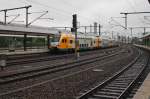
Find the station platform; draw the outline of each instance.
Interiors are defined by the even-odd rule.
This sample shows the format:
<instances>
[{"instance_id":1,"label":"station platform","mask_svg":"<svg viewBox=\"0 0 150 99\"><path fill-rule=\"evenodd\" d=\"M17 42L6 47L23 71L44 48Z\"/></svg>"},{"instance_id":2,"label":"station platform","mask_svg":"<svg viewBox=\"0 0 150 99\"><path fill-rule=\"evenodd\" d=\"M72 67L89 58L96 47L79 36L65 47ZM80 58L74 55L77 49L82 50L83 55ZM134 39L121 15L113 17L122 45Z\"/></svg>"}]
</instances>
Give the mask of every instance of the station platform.
<instances>
[{"instance_id":1,"label":"station platform","mask_svg":"<svg viewBox=\"0 0 150 99\"><path fill-rule=\"evenodd\" d=\"M7 50L3 51L0 51L0 56L2 54L9 55L13 55L26 54L38 53L42 53L50 51L47 49L28 49L27 51L21 50L16 50L12 52L6 51Z\"/></svg>"},{"instance_id":2,"label":"station platform","mask_svg":"<svg viewBox=\"0 0 150 99\"><path fill-rule=\"evenodd\" d=\"M133 98L134 99L150 99L150 72L148 75L141 86L138 90ZM150 47L142 45L134 45L141 48L143 48L150 51Z\"/></svg>"},{"instance_id":3,"label":"station platform","mask_svg":"<svg viewBox=\"0 0 150 99\"><path fill-rule=\"evenodd\" d=\"M142 85L141 86L136 93L136 95L132 98L135 99L150 99L150 72L149 74Z\"/></svg>"},{"instance_id":4,"label":"station platform","mask_svg":"<svg viewBox=\"0 0 150 99\"><path fill-rule=\"evenodd\" d=\"M140 45L134 44L135 46L145 49L150 50L150 47L148 46Z\"/></svg>"}]
</instances>

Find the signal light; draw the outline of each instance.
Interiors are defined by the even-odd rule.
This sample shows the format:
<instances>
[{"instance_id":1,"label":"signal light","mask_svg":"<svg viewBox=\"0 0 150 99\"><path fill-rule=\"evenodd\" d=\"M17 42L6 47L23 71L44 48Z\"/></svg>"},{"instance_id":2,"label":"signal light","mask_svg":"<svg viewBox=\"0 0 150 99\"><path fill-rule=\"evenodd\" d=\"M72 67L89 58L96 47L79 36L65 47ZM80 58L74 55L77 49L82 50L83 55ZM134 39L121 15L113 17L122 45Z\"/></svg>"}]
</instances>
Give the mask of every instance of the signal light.
<instances>
[{"instance_id":1,"label":"signal light","mask_svg":"<svg viewBox=\"0 0 150 99\"><path fill-rule=\"evenodd\" d=\"M73 16L73 28L76 29L77 27L77 15L75 13Z\"/></svg>"}]
</instances>

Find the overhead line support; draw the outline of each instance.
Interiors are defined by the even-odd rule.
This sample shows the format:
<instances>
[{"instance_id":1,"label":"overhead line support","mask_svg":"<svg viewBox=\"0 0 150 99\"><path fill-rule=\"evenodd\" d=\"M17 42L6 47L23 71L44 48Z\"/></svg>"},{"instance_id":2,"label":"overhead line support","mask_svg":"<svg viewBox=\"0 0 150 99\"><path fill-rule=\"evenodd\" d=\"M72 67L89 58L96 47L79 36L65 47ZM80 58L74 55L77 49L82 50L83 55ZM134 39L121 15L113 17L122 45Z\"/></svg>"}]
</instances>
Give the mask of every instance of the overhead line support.
<instances>
[{"instance_id":1,"label":"overhead line support","mask_svg":"<svg viewBox=\"0 0 150 99\"><path fill-rule=\"evenodd\" d=\"M4 12L4 23L6 26L7 22L7 11L15 10L24 9L25 7L26 11L26 27L28 23L28 13L29 15L28 10L29 8L33 6L30 5L28 6L27 6L15 8L8 9L0 10L0 12Z\"/></svg>"}]
</instances>

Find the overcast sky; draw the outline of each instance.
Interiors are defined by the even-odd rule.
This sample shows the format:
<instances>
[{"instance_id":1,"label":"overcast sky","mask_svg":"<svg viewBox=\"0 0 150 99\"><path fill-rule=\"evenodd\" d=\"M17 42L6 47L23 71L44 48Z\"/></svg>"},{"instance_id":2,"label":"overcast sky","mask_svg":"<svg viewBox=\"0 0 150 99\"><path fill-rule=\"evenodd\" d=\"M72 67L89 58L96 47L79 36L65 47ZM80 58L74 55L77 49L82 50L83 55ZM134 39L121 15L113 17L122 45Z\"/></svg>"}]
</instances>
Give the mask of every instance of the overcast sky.
<instances>
[{"instance_id":1,"label":"overcast sky","mask_svg":"<svg viewBox=\"0 0 150 99\"><path fill-rule=\"evenodd\" d=\"M77 14L78 16L78 21L79 21L81 25L89 25L94 23L92 22L97 22L103 25L103 31L112 30L122 30L121 27L117 27L111 28L113 27L109 24L117 24L109 18L113 17L122 17L124 16L119 13L121 12L150 11L150 6L148 2L148 0L0 0L0 9L4 9L8 8L19 7L27 5L32 5L32 8L29 9L30 12L49 11L49 13L45 16L43 17L48 18L54 18L54 20L39 20L34 23L34 25L46 26L50 27L65 26L71 26L72 24L72 14ZM149 14L144 14L140 15L129 15L128 20L128 26L149 26L148 21L144 20L144 16L150 16ZM17 14L23 14L15 21L25 21L25 10L18 10L16 11L12 11L8 12L8 15ZM41 14L37 13L39 14L33 14L29 15L29 20L31 21L35 18L39 16ZM124 19L119 19L117 18L116 21L121 24L124 25ZM3 21L3 13L1 12L0 16L0 20ZM12 19L14 17L8 17L8 21ZM142 29L140 30L138 31L142 31Z\"/></svg>"}]
</instances>

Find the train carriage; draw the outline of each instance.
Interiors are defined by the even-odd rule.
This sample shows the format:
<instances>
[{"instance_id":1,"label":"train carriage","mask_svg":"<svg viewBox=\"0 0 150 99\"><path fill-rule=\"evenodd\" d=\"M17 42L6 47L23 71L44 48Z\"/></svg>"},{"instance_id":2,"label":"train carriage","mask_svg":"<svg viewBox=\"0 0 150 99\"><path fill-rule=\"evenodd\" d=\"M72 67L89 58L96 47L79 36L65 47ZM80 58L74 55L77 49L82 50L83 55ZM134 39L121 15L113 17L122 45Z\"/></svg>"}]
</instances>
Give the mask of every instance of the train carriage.
<instances>
[{"instance_id":1,"label":"train carriage","mask_svg":"<svg viewBox=\"0 0 150 99\"><path fill-rule=\"evenodd\" d=\"M79 32L77 38L77 46L79 50L93 49L100 48L109 47L113 46L113 41L110 39L101 39L101 37L99 36L94 36L86 35L83 33ZM55 50L60 50L64 51L73 50L75 49L75 35L73 33L69 32L65 33L67 32L60 32L59 34L51 36L50 40L50 44L49 48Z\"/></svg>"}]
</instances>

